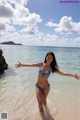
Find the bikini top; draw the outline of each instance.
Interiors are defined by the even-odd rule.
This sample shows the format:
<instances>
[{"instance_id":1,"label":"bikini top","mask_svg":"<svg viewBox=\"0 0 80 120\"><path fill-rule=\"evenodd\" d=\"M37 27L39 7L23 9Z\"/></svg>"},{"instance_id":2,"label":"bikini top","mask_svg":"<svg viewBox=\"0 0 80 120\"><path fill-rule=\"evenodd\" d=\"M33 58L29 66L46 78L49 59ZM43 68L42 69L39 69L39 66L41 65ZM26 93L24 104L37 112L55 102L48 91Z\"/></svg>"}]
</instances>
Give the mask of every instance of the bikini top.
<instances>
[{"instance_id":1,"label":"bikini top","mask_svg":"<svg viewBox=\"0 0 80 120\"><path fill-rule=\"evenodd\" d=\"M43 67L39 67L39 74L41 74L44 78L44 76L49 77L51 73L51 71L49 70L45 72L43 71Z\"/></svg>"}]
</instances>

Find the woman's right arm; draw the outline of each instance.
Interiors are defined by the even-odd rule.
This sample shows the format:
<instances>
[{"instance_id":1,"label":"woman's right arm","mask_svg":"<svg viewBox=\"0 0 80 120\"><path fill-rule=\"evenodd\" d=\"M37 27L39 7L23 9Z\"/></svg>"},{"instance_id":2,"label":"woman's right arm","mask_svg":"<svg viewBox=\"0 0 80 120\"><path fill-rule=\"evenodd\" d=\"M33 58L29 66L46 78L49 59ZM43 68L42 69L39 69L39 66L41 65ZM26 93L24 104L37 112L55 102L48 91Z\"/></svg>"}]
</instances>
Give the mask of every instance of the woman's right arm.
<instances>
[{"instance_id":1,"label":"woman's right arm","mask_svg":"<svg viewBox=\"0 0 80 120\"><path fill-rule=\"evenodd\" d=\"M43 63L39 63L31 64L23 64L19 62L17 63L19 64L16 64L17 69L19 67L39 67L43 65Z\"/></svg>"}]
</instances>

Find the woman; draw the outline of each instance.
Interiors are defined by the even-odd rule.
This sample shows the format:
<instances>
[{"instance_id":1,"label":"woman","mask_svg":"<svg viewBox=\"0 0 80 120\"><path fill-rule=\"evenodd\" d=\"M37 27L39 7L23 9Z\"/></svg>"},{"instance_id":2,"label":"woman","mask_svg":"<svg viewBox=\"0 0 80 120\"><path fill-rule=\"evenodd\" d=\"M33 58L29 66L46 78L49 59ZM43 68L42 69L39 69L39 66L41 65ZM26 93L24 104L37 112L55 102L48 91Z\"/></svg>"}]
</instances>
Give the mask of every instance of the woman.
<instances>
[{"instance_id":1,"label":"woman","mask_svg":"<svg viewBox=\"0 0 80 120\"><path fill-rule=\"evenodd\" d=\"M32 64L21 64L20 61L17 65L16 63L16 67L39 67L39 71L38 78L36 85L36 94L39 107L40 112L43 112L43 104L45 106L47 104L46 99L48 95L49 91L50 85L48 82L48 78L50 75L50 74L55 72L55 73L65 76L70 76L75 78L78 79L80 78L80 76L77 76L75 73L75 75L62 72L58 69L58 67L55 56L53 52L48 52L45 57L44 63L40 62L42 63Z\"/></svg>"}]
</instances>

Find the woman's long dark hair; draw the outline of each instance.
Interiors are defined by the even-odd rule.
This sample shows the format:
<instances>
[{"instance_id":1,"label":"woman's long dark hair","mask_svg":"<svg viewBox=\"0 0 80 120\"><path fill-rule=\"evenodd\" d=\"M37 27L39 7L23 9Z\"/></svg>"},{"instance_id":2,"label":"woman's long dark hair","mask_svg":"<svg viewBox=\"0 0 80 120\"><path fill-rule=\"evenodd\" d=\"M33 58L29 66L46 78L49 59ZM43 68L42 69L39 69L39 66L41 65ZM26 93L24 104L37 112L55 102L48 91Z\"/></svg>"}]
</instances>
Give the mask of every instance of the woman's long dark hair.
<instances>
[{"instance_id":1,"label":"woman's long dark hair","mask_svg":"<svg viewBox=\"0 0 80 120\"><path fill-rule=\"evenodd\" d=\"M54 73L54 72L59 70L58 67L58 66L55 56L53 52L48 52L45 57L44 63L46 63L46 58L48 55L52 55L53 59L53 60L50 65L51 68L53 73Z\"/></svg>"}]
</instances>

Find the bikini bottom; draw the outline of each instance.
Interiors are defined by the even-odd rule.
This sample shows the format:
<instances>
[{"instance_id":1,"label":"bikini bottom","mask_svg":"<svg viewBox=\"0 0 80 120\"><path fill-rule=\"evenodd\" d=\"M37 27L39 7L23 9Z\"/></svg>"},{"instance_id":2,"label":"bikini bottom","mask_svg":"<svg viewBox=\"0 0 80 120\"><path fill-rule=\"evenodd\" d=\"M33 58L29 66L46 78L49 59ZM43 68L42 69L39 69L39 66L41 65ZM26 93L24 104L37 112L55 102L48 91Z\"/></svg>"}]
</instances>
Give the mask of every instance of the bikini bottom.
<instances>
[{"instance_id":1,"label":"bikini bottom","mask_svg":"<svg viewBox=\"0 0 80 120\"><path fill-rule=\"evenodd\" d=\"M47 88L45 87L43 87L37 84L36 83L36 87L38 87L43 94L45 92L43 91ZM50 84L48 84L48 88L50 88Z\"/></svg>"}]
</instances>

